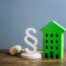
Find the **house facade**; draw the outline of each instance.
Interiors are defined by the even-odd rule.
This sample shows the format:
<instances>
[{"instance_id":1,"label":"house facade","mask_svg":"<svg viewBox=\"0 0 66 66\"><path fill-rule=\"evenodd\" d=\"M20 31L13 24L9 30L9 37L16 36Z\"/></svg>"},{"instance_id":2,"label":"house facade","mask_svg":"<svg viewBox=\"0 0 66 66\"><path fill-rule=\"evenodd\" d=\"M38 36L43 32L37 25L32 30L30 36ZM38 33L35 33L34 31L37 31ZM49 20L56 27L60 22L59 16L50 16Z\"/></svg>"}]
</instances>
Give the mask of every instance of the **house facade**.
<instances>
[{"instance_id":1,"label":"house facade","mask_svg":"<svg viewBox=\"0 0 66 66\"><path fill-rule=\"evenodd\" d=\"M64 33L66 30L64 27L59 24L58 23L58 22L53 20L49 20L47 25L42 28L41 27L42 37L42 57L46 59L61 59L62 60L64 56Z\"/></svg>"}]
</instances>

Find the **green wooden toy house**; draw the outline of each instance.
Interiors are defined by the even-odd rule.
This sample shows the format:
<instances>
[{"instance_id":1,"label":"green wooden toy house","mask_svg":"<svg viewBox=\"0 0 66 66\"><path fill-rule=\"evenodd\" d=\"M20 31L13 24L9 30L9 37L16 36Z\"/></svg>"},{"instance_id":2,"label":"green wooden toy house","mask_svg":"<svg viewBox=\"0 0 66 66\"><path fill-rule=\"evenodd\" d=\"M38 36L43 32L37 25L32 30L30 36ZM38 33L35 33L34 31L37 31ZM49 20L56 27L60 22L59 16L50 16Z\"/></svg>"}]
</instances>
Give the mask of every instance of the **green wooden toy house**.
<instances>
[{"instance_id":1,"label":"green wooden toy house","mask_svg":"<svg viewBox=\"0 0 66 66\"><path fill-rule=\"evenodd\" d=\"M66 31L64 27L59 24L57 24L59 23L53 20L49 20L49 23L45 26L42 28L41 27L42 37L42 57L46 59L58 59L62 60L64 56L64 31Z\"/></svg>"}]
</instances>

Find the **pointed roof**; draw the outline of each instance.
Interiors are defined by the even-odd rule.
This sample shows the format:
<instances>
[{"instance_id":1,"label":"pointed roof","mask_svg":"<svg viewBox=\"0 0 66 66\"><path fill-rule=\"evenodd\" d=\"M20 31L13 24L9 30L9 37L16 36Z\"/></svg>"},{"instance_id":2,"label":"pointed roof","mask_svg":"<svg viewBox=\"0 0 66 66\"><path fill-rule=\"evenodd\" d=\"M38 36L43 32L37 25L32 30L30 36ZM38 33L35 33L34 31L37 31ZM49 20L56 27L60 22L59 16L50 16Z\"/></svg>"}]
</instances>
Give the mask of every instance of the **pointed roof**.
<instances>
[{"instance_id":1,"label":"pointed roof","mask_svg":"<svg viewBox=\"0 0 66 66\"><path fill-rule=\"evenodd\" d=\"M62 32L66 31L66 29L56 21L55 20L51 20L51 19L47 22L49 22L48 25L53 24L54 24L59 28L62 30L64 31ZM39 30L43 31L46 26L47 28L47 25L43 27Z\"/></svg>"}]
</instances>

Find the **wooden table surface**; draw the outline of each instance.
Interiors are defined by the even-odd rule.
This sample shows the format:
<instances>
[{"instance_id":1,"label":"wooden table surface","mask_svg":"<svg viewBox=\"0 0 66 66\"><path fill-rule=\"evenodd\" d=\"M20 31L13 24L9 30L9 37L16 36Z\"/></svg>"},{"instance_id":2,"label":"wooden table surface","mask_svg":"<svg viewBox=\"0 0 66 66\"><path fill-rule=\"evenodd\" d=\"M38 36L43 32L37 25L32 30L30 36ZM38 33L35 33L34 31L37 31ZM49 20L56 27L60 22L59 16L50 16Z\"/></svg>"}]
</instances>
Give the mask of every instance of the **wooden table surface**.
<instances>
[{"instance_id":1,"label":"wooden table surface","mask_svg":"<svg viewBox=\"0 0 66 66\"><path fill-rule=\"evenodd\" d=\"M4 52L0 52L0 66L45 66L43 65L48 66L66 66L66 51L64 55L64 59L63 63L59 63L58 60L50 60L50 63L47 63L47 60L42 59L34 60L27 59L17 56L11 56L8 54Z\"/></svg>"}]
</instances>

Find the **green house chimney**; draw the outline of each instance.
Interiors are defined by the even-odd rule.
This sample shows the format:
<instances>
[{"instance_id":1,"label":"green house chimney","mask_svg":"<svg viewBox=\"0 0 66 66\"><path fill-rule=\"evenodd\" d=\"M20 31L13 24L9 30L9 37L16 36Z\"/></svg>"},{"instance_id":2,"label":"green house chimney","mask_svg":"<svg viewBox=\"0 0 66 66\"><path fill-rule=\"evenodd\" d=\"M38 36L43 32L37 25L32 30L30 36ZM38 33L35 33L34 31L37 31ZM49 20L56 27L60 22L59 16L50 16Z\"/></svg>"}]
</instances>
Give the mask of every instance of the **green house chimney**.
<instances>
[{"instance_id":1,"label":"green house chimney","mask_svg":"<svg viewBox=\"0 0 66 66\"><path fill-rule=\"evenodd\" d=\"M64 33L66 30L64 27L59 24L58 23L58 22L53 20L49 20L47 25L43 27L40 29L42 33L42 57L45 59L58 59L62 60L64 56Z\"/></svg>"}]
</instances>

